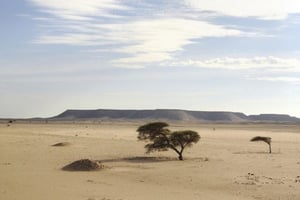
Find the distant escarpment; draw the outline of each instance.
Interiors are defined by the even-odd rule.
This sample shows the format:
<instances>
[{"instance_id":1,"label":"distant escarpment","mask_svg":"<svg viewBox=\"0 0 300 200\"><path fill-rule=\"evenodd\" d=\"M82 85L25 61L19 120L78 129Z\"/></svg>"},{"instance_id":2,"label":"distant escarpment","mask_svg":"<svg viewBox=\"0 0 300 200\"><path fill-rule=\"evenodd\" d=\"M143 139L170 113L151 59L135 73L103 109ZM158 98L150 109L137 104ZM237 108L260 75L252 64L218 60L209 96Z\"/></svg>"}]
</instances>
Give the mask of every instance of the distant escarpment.
<instances>
[{"instance_id":1,"label":"distant escarpment","mask_svg":"<svg viewBox=\"0 0 300 200\"><path fill-rule=\"evenodd\" d=\"M219 122L300 122L299 118L289 116L289 115L270 114L252 115L248 116L242 113L236 112L202 111L196 111L168 109L144 110L118 110L100 109L95 110L68 110L50 119L59 120L88 120L92 119L107 120L165 120L184 121L188 121Z\"/></svg>"},{"instance_id":2,"label":"distant escarpment","mask_svg":"<svg viewBox=\"0 0 300 200\"><path fill-rule=\"evenodd\" d=\"M300 119L298 118L287 115L279 114L262 114L258 115L250 115L248 116L249 120L254 121L264 121L281 122L300 122Z\"/></svg>"}]
</instances>

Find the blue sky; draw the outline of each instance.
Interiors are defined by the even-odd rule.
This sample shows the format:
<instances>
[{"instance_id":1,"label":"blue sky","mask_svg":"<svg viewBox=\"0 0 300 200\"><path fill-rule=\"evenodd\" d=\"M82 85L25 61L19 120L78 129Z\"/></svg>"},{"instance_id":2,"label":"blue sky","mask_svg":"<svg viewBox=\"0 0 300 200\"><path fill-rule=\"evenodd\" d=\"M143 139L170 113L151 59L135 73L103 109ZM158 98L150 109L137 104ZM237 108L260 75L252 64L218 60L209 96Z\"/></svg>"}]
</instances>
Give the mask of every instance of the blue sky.
<instances>
[{"instance_id":1,"label":"blue sky","mask_svg":"<svg viewBox=\"0 0 300 200\"><path fill-rule=\"evenodd\" d=\"M213 1L199 0L87 0L62 1L58 0L0 0L0 96L0 117L50 117L68 109L96 109L100 108L121 109L150 109L161 108L215 111L239 111L247 114L270 113L281 113L300 117L300 2L296 0L217 0Z\"/></svg>"}]
</instances>

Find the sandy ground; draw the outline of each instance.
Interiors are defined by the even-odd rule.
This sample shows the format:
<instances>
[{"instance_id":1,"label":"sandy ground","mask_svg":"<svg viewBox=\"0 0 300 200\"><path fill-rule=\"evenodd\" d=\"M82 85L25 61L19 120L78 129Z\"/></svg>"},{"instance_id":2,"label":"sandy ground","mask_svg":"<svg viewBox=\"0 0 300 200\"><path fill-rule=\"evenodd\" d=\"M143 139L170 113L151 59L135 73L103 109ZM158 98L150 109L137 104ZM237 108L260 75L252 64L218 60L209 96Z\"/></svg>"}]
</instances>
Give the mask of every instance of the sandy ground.
<instances>
[{"instance_id":1,"label":"sandy ground","mask_svg":"<svg viewBox=\"0 0 300 200\"><path fill-rule=\"evenodd\" d=\"M0 199L7 200L154 200L201 199L206 200L248 200L252 199L275 200L300 200L300 125L250 125L178 124L170 124L174 130L182 130L189 129L197 131L202 136L198 144L186 150L184 154L185 161L177 161L175 152L162 152L146 155L143 147L145 143L136 141L136 128L144 123L106 123L98 124L89 123L65 124L54 124L14 123L9 126L5 123L0 124ZM87 172L72 172L62 171L61 168L69 163L84 158L102 161L106 168L99 171ZM258 135L273 137L273 153L269 155L267 144L258 142L248 142L251 138ZM71 144L63 147L54 147L50 145L60 142L67 142Z\"/></svg>"}]
</instances>

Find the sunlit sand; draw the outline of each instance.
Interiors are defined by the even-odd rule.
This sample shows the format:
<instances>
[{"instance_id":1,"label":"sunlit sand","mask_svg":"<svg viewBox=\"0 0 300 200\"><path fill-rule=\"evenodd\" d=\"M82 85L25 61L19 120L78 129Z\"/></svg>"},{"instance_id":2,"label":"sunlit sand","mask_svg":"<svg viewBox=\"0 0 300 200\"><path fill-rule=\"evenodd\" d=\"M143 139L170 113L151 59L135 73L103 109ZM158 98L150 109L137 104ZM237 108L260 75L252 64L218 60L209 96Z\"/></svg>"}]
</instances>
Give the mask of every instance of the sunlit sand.
<instances>
[{"instance_id":1,"label":"sunlit sand","mask_svg":"<svg viewBox=\"0 0 300 200\"><path fill-rule=\"evenodd\" d=\"M144 143L137 140L136 128L144 122L109 122L95 123L91 122L79 123L31 123L27 123L13 123L9 126L5 123L0 123L0 199L7 200L54 200L139 200L168 199L172 200L193 199L215 200L280 199L298 200L300 196L300 125L274 124L202 124L170 123L174 129L179 130L191 129L197 131L201 137L200 141L191 148L186 149L184 153L185 161L179 161L173 151L145 154ZM100 169L92 171L65 171L61 169L68 164L81 159L91 159L104 165ZM268 145L262 142L252 142L248 140L258 135L272 137L272 152L270 155Z\"/></svg>"}]
</instances>

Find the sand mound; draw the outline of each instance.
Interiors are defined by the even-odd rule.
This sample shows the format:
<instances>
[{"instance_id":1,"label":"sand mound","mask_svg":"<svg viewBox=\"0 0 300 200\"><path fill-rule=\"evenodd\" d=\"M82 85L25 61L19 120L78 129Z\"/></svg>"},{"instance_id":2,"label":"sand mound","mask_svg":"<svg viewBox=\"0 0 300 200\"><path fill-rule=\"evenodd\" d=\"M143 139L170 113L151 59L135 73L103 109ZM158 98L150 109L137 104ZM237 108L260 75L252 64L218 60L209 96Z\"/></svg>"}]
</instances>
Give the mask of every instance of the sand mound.
<instances>
[{"instance_id":1,"label":"sand mound","mask_svg":"<svg viewBox=\"0 0 300 200\"><path fill-rule=\"evenodd\" d=\"M105 168L104 167L101 163L97 161L93 161L88 159L80 159L82 160L75 161L63 167L62 169L68 171L90 171L97 170Z\"/></svg>"},{"instance_id":2,"label":"sand mound","mask_svg":"<svg viewBox=\"0 0 300 200\"><path fill-rule=\"evenodd\" d=\"M60 147L67 146L71 144L67 142L59 142L61 143L57 143L50 146Z\"/></svg>"}]
</instances>

